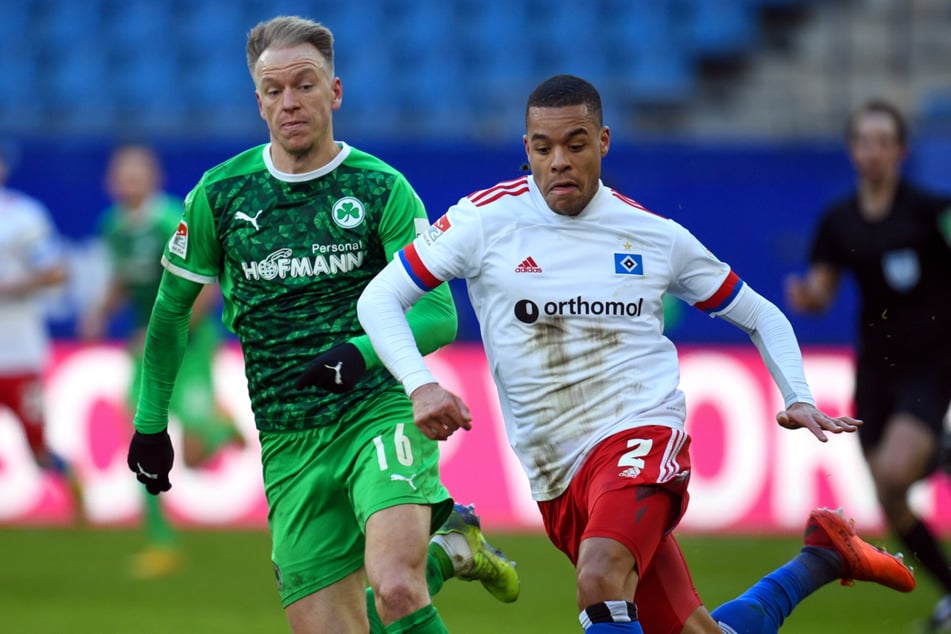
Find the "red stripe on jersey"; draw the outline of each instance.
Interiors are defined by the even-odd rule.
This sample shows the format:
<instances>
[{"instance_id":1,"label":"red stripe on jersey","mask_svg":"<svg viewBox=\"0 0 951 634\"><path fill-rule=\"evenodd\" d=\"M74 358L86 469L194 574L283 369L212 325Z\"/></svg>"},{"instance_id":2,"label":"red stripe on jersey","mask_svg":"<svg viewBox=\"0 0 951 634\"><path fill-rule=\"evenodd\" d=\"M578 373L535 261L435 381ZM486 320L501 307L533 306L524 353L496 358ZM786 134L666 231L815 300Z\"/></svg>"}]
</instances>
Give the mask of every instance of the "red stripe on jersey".
<instances>
[{"instance_id":1,"label":"red stripe on jersey","mask_svg":"<svg viewBox=\"0 0 951 634\"><path fill-rule=\"evenodd\" d=\"M410 243L403 251L404 258L402 258L404 266L408 268L408 272L412 278L426 290L431 290L437 287L442 281L433 275L422 262L417 252L414 244Z\"/></svg>"},{"instance_id":2,"label":"red stripe on jersey","mask_svg":"<svg viewBox=\"0 0 951 634\"><path fill-rule=\"evenodd\" d=\"M742 284L740 278L731 270L719 289L708 299L697 303L694 306L702 311L709 312L719 308L723 308L726 301L732 297L738 289L738 285Z\"/></svg>"},{"instance_id":3,"label":"red stripe on jersey","mask_svg":"<svg viewBox=\"0 0 951 634\"><path fill-rule=\"evenodd\" d=\"M472 193L468 197L476 206L481 206L497 199L503 195L519 195L528 191L527 186L527 176L523 176L518 179L502 182L490 188Z\"/></svg>"},{"instance_id":4,"label":"red stripe on jersey","mask_svg":"<svg viewBox=\"0 0 951 634\"><path fill-rule=\"evenodd\" d=\"M494 195L475 204L478 207L486 205L495 201L504 196L518 196L528 192L529 188L526 185L524 188L512 191L504 191L506 190L499 191Z\"/></svg>"},{"instance_id":5,"label":"red stripe on jersey","mask_svg":"<svg viewBox=\"0 0 951 634\"><path fill-rule=\"evenodd\" d=\"M611 191L613 196L618 199L625 203L638 209L646 212L652 215L663 218L664 217L648 209L636 201L617 191L612 189Z\"/></svg>"}]
</instances>

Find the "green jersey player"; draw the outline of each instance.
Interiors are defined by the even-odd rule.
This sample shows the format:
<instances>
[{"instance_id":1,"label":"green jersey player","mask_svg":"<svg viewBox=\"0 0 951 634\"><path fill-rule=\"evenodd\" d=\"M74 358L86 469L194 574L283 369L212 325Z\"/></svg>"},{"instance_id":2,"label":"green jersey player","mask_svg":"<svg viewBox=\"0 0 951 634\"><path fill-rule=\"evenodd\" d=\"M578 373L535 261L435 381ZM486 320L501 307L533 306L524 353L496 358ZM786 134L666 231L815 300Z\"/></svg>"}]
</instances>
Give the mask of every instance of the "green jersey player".
<instances>
[{"instance_id":1,"label":"green jersey player","mask_svg":"<svg viewBox=\"0 0 951 634\"><path fill-rule=\"evenodd\" d=\"M271 142L243 152L207 172L186 199L184 214L165 249L163 277L147 333L143 385L127 460L151 494L168 490L173 455L166 431L167 405L186 340L189 308L203 286L219 281L224 297L224 322L241 340L251 403L259 433L274 568L290 627L296 634L316 632L446 632L430 597L449 576L480 580L496 597L509 602L518 596L518 580L511 563L485 543L471 509L457 509L439 479L437 444L415 429L410 400L379 362L358 321L354 306L365 284L428 223L423 204L403 176L383 161L333 139L332 114L342 103L342 84L333 73L333 36L323 25L299 18L280 17L258 25L248 34L247 57L261 116L267 122ZM455 338L456 312L445 285L408 312L420 351L428 353ZM372 591L369 601L363 589L368 578Z\"/></svg>"},{"instance_id":2,"label":"green jersey player","mask_svg":"<svg viewBox=\"0 0 951 634\"><path fill-rule=\"evenodd\" d=\"M142 349L146 328L163 271L160 262L164 247L182 215L183 200L161 190L162 171L158 158L151 148L140 145L125 145L117 148L111 154L106 171L106 186L113 203L102 215L99 228L110 262L110 278L104 298L88 310L80 322L80 334L86 339L101 339L105 333L107 321L125 306L129 310L131 333L128 340L128 349L134 363L127 398L131 412L137 403L141 376ZM189 351L183 360L178 384L172 394L169 410L184 430L185 463L191 466L198 465L229 441L243 442L232 420L222 414L215 401L212 374L214 356L221 342L220 329L212 310L217 306L218 294L214 287L208 287L192 313ZM139 577L160 576L175 571L181 563L175 533L154 496L146 496L144 515L148 546L131 561L132 575Z\"/></svg>"}]
</instances>

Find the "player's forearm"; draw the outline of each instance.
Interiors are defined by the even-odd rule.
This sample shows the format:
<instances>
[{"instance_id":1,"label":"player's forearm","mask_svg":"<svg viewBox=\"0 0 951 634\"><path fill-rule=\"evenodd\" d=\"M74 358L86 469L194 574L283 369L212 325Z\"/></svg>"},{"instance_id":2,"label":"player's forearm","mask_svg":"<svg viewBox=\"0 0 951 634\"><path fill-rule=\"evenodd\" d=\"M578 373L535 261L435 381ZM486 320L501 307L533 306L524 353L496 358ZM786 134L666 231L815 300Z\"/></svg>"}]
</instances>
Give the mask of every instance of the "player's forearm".
<instances>
[{"instance_id":1,"label":"player's forearm","mask_svg":"<svg viewBox=\"0 0 951 634\"><path fill-rule=\"evenodd\" d=\"M458 326L457 313L448 284L444 284L419 299L405 315L418 350L424 356L454 341ZM351 340L360 351L366 363L367 369L381 366L381 362L369 338L364 335Z\"/></svg>"},{"instance_id":2,"label":"player's forearm","mask_svg":"<svg viewBox=\"0 0 951 634\"><path fill-rule=\"evenodd\" d=\"M759 352L774 381L780 390L786 407L796 402L815 404L804 374L801 352L793 329L789 321L777 307L746 285L730 309L719 316L746 331Z\"/></svg>"},{"instance_id":3,"label":"player's forearm","mask_svg":"<svg viewBox=\"0 0 951 634\"><path fill-rule=\"evenodd\" d=\"M191 306L201 286L175 277L166 273L157 295L147 331L143 361L143 373L138 404L134 420L136 430L145 433L158 433L167 427L169 405L177 373L187 346Z\"/></svg>"},{"instance_id":4,"label":"player's forearm","mask_svg":"<svg viewBox=\"0 0 951 634\"><path fill-rule=\"evenodd\" d=\"M64 265L41 270L9 281L0 282L0 295L12 297L23 297L44 289L61 284L67 280L67 271Z\"/></svg>"},{"instance_id":5,"label":"player's forearm","mask_svg":"<svg viewBox=\"0 0 951 634\"><path fill-rule=\"evenodd\" d=\"M423 384L435 382L424 361L407 320L406 310L422 298L423 292L406 279L397 262L391 262L363 291L357 306L358 317L373 346L379 359L395 378L401 382L408 395Z\"/></svg>"}]
</instances>

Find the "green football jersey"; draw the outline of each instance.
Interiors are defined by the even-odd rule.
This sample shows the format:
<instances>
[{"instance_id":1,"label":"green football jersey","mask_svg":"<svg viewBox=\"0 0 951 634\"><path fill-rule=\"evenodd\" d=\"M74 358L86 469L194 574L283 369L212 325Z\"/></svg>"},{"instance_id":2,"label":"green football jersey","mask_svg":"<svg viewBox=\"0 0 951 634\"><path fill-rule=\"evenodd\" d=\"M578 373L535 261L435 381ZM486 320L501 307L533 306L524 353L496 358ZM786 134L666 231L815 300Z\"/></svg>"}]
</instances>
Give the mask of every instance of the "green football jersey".
<instances>
[{"instance_id":1,"label":"green football jersey","mask_svg":"<svg viewBox=\"0 0 951 634\"><path fill-rule=\"evenodd\" d=\"M118 205L113 205L105 211L101 221L100 230L108 249L112 275L118 278L126 289L131 309L133 325L137 329L147 325L163 272L161 260L165 246L175 231L183 212L183 200L167 194L158 194L145 205L143 216L133 215Z\"/></svg>"},{"instance_id":2,"label":"green football jersey","mask_svg":"<svg viewBox=\"0 0 951 634\"><path fill-rule=\"evenodd\" d=\"M224 298L224 323L241 340L250 397L258 429L266 431L294 430L339 423L365 399L367 391L391 390L402 396L402 389L384 368L369 370L355 389L341 395L293 389L293 384L308 362L321 352L362 333L355 305L365 285L382 269L397 249L410 243L418 232L429 225L423 204L403 175L376 157L339 142L341 151L329 165L308 174L281 174L271 166L267 144L250 149L207 171L186 199L184 216L164 252L165 266L172 273L206 285L219 279Z\"/></svg>"}]
</instances>

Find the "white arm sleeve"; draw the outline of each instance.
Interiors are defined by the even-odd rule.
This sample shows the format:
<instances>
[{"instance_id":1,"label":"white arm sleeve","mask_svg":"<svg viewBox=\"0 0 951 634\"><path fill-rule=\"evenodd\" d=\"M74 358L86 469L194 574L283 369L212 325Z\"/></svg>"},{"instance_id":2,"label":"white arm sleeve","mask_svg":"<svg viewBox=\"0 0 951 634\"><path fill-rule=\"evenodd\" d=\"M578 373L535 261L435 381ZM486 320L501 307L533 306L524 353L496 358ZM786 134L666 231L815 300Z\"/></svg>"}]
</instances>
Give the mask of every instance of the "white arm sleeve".
<instances>
[{"instance_id":1,"label":"white arm sleeve","mask_svg":"<svg viewBox=\"0 0 951 634\"><path fill-rule=\"evenodd\" d=\"M774 381L782 393L786 408L796 402L815 403L804 375L801 352L791 324L782 312L772 303L745 284L730 307L716 315L747 332L758 350Z\"/></svg>"},{"instance_id":2,"label":"white arm sleeve","mask_svg":"<svg viewBox=\"0 0 951 634\"><path fill-rule=\"evenodd\" d=\"M398 259L394 259L366 286L358 301L357 308L358 317L382 363L403 386L408 395L423 384L436 382L417 347L405 315L406 311L425 294L410 278L403 268Z\"/></svg>"}]
</instances>

